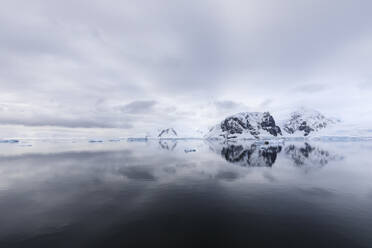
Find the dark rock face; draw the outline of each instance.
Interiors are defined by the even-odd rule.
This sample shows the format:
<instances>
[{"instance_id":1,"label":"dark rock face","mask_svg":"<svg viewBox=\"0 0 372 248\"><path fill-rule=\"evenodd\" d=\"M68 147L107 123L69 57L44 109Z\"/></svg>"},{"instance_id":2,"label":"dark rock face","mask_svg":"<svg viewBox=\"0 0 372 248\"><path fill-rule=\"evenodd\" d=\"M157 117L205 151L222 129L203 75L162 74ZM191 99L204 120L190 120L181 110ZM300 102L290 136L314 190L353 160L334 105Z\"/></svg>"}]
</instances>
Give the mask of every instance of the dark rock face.
<instances>
[{"instance_id":1,"label":"dark rock face","mask_svg":"<svg viewBox=\"0 0 372 248\"><path fill-rule=\"evenodd\" d=\"M221 151L221 155L229 162L234 163L238 163L242 166L255 167L272 167L276 160L278 154L282 150L282 146L259 147L253 144L249 148L245 148L241 145L231 145L224 147Z\"/></svg>"},{"instance_id":2,"label":"dark rock face","mask_svg":"<svg viewBox=\"0 0 372 248\"><path fill-rule=\"evenodd\" d=\"M241 120L235 117L229 117L231 118L227 118L221 123L221 127L222 131L226 132L226 131L232 134L238 133L239 134L243 133L244 128L245 129L248 129L248 126Z\"/></svg>"},{"instance_id":3,"label":"dark rock face","mask_svg":"<svg viewBox=\"0 0 372 248\"><path fill-rule=\"evenodd\" d=\"M263 115L263 118L261 124L262 129L267 131L271 134L275 136L279 135L278 134L282 135L282 133L280 127L276 126L274 119L270 114L269 112L265 112Z\"/></svg>"},{"instance_id":4,"label":"dark rock face","mask_svg":"<svg viewBox=\"0 0 372 248\"><path fill-rule=\"evenodd\" d=\"M163 130L159 133L158 137L162 137L168 135L177 136L177 132L172 128L168 128Z\"/></svg>"},{"instance_id":5,"label":"dark rock face","mask_svg":"<svg viewBox=\"0 0 372 248\"><path fill-rule=\"evenodd\" d=\"M222 121L221 126L222 131L226 133L231 135L238 134L242 134L245 130L258 139L260 132L260 130L264 130L268 132L273 136L282 135L281 129L276 124L274 119L268 111L263 113L243 113L229 117Z\"/></svg>"},{"instance_id":6,"label":"dark rock face","mask_svg":"<svg viewBox=\"0 0 372 248\"><path fill-rule=\"evenodd\" d=\"M304 132L304 136L308 136L310 133L314 131L314 129L309 126L306 121L303 121L298 125L293 124L294 120L296 120L297 119L292 119L290 123L285 126L284 129L287 133L293 134L296 130L302 131ZM327 125L322 125L321 129L322 128L326 126Z\"/></svg>"},{"instance_id":7,"label":"dark rock face","mask_svg":"<svg viewBox=\"0 0 372 248\"><path fill-rule=\"evenodd\" d=\"M310 132L314 131L314 129L308 126L306 122L307 121L303 121L299 127L298 129L301 131L304 131L304 136L308 136L310 133Z\"/></svg>"}]
</instances>

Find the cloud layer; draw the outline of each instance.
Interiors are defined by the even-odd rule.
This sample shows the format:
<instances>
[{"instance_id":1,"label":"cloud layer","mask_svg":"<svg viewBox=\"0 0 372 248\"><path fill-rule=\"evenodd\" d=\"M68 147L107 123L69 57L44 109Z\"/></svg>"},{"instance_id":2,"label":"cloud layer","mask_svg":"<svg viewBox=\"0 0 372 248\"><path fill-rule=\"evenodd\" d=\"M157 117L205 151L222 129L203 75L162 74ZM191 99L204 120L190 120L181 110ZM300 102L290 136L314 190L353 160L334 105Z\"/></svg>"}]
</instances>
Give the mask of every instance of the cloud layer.
<instances>
[{"instance_id":1,"label":"cloud layer","mask_svg":"<svg viewBox=\"0 0 372 248\"><path fill-rule=\"evenodd\" d=\"M195 127L195 123L202 127L210 125L227 114L245 110L256 111L270 110L279 113L284 109L304 105L347 120L355 120L371 123L372 101L369 97L372 93L372 17L370 13L372 3L365 1L296 1L292 0L208 1L96 1L26 1L15 0L3 2L0 11L0 124L18 124L34 126L121 128L127 133L145 132L155 127L172 126Z\"/></svg>"}]
</instances>

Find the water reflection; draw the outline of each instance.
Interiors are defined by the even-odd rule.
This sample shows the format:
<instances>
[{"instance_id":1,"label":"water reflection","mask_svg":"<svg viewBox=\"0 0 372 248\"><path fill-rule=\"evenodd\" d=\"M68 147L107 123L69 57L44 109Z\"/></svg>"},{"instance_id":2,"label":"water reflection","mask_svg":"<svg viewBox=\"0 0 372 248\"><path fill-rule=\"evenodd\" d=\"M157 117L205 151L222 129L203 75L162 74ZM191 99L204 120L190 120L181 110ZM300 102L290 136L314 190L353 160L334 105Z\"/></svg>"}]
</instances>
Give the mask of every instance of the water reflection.
<instances>
[{"instance_id":1,"label":"water reflection","mask_svg":"<svg viewBox=\"0 0 372 248\"><path fill-rule=\"evenodd\" d=\"M176 148L177 144L177 141L175 140L159 140L159 145L161 149L172 151Z\"/></svg>"},{"instance_id":2,"label":"water reflection","mask_svg":"<svg viewBox=\"0 0 372 248\"><path fill-rule=\"evenodd\" d=\"M244 147L243 145L230 145L222 148L221 155L229 162L234 163L238 163L243 166L258 167L271 167L275 162L277 158L277 154L282 150L282 146L258 146L255 144L253 144L248 147Z\"/></svg>"},{"instance_id":3,"label":"water reflection","mask_svg":"<svg viewBox=\"0 0 372 248\"><path fill-rule=\"evenodd\" d=\"M316 167L322 167L332 161L341 160L343 156L336 154L314 145L310 145L309 143L291 144L286 145L282 144L267 144L263 145L256 143L236 143L232 144L226 143L210 143L210 149L216 153L221 155L226 161L246 167L272 167L275 163L279 154L284 149L284 156L292 161L296 167L303 167L307 166Z\"/></svg>"},{"instance_id":4,"label":"water reflection","mask_svg":"<svg viewBox=\"0 0 372 248\"><path fill-rule=\"evenodd\" d=\"M340 160L344 157L330 152L319 147L312 146L305 142L302 146L296 145L298 146L292 144L285 147L285 154L294 162L295 166L300 167L308 166L317 167L323 167L331 161Z\"/></svg>"},{"instance_id":5,"label":"water reflection","mask_svg":"<svg viewBox=\"0 0 372 248\"><path fill-rule=\"evenodd\" d=\"M302 143L271 145L248 143L223 144L213 143L206 145L201 141L188 142L184 141L157 140L146 143L106 142L99 146L88 146L89 151L71 151L14 155L0 155L0 247L175 247L232 247L250 247L370 247L372 226L372 185L371 181L372 171L369 155L371 147L366 145L348 144L343 145ZM348 154L348 159L338 164L309 174L297 169L328 164L342 157L337 154ZM192 155L184 153L184 149L196 149ZM20 148L28 152L41 144L36 144L31 148ZM226 166L227 162L242 166ZM159 148L175 152L161 152ZM86 141L80 149L88 147ZM273 169L259 168L272 166Z\"/></svg>"}]
</instances>

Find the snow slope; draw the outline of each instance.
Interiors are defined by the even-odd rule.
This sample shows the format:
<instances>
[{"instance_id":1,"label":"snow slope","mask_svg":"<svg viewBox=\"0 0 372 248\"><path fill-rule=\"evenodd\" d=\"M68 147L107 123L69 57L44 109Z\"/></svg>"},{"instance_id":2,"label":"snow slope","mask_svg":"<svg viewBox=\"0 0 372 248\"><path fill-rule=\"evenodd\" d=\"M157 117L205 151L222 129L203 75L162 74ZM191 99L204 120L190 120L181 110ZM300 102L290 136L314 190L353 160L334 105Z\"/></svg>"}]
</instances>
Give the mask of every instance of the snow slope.
<instances>
[{"instance_id":1,"label":"snow slope","mask_svg":"<svg viewBox=\"0 0 372 248\"><path fill-rule=\"evenodd\" d=\"M302 107L285 116L281 116L280 121L276 122L273 116L268 112L243 112L227 117L218 124L211 128L203 137L207 139L232 140L245 139L274 139L279 138L290 139L294 138L309 139L334 140L349 140L372 139L372 128L365 127L345 123L335 118L331 118L326 116L320 112L309 108Z\"/></svg>"},{"instance_id":2,"label":"snow slope","mask_svg":"<svg viewBox=\"0 0 372 248\"><path fill-rule=\"evenodd\" d=\"M159 138L166 139L178 138L178 135L176 131L172 128L166 128L168 129L164 129L160 131L157 137Z\"/></svg>"},{"instance_id":3,"label":"snow slope","mask_svg":"<svg viewBox=\"0 0 372 248\"><path fill-rule=\"evenodd\" d=\"M276 125L274 119L269 112L243 112L228 117L210 129L208 133L204 137L207 139L248 139L271 138L283 135L282 134L280 127Z\"/></svg>"},{"instance_id":4,"label":"snow slope","mask_svg":"<svg viewBox=\"0 0 372 248\"><path fill-rule=\"evenodd\" d=\"M321 130L326 129L331 126L339 122L337 120L325 117L323 114L318 111L305 108L300 108L299 110L292 112L287 120L285 120L282 126L282 129L285 136L308 136L315 133L319 132Z\"/></svg>"}]
</instances>

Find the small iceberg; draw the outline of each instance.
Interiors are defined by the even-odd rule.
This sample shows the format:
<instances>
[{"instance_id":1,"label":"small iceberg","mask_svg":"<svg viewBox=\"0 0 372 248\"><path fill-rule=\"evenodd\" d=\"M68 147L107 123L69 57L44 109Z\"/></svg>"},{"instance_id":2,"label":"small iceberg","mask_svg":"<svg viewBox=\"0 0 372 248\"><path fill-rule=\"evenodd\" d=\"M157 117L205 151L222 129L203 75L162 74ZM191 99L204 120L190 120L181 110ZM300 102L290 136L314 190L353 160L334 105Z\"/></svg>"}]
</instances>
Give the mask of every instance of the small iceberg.
<instances>
[{"instance_id":1,"label":"small iceberg","mask_svg":"<svg viewBox=\"0 0 372 248\"><path fill-rule=\"evenodd\" d=\"M254 142L256 145L261 146L273 146L284 145L285 142L284 139L273 139L269 140L265 139L266 140L258 140Z\"/></svg>"},{"instance_id":2,"label":"small iceberg","mask_svg":"<svg viewBox=\"0 0 372 248\"><path fill-rule=\"evenodd\" d=\"M144 137L146 138L129 138L128 137L127 142L147 142L148 140L148 138Z\"/></svg>"},{"instance_id":3,"label":"small iceberg","mask_svg":"<svg viewBox=\"0 0 372 248\"><path fill-rule=\"evenodd\" d=\"M19 143L19 140L14 139L11 139L7 140L0 140L0 143Z\"/></svg>"},{"instance_id":4,"label":"small iceberg","mask_svg":"<svg viewBox=\"0 0 372 248\"><path fill-rule=\"evenodd\" d=\"M184 151L185 153L196 152L196 149L185 149Z\"/></svg>"}]
</instances>

